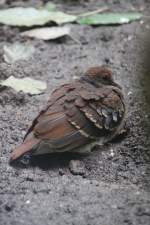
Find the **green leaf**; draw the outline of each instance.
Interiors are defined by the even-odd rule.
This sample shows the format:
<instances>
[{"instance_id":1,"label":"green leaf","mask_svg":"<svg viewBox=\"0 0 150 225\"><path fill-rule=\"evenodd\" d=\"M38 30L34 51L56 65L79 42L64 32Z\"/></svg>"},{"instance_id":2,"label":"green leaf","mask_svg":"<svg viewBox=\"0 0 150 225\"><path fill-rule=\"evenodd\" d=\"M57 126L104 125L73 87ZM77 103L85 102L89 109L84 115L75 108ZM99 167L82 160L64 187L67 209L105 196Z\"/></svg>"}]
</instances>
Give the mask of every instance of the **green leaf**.
<instances>
[{"instance_id":1,"label":"green leaf","mask_svg":"<svg viewBox=\"0 0 150 225\"><path fill-rule=\"evenodd\" d=\"M56 11L49 11L45 9L36 9L31 7L27 8L17 7L16 7L8 9L0 10L0 23L13 26L26 26L43 25L51 21L58 23L56 24L61 24L75 21L78 18L75 16L66 14L62 12Z\"/></svg>"},{"instance_id":2,"label":"green leaf","mask_svg":"<svg viewBox=\"0 0 150 225\"><path fill-rule=\"evenodd\" d=\"M0 85L10 87L17 91L17 92L22 91L25 93L35 94L39 94L43 92L46 88L47 87L46 83L38 80L35 80L31 78L26 77L21 79L15 78L14 76L10 76L9 78L3 81L0 81Z\"/></svg>"},{"instance_id":3,"label":"green leaf","mask_svg":"<svg viewBox=\"0 0 150 225\"><path fill-rule=\"evenodd\" d=\"M30 58L33 54L35 52L35 48L32 45L19 43L20 42L16 42L10 45L6 45L3 47L4 53L4 58L5 62L10 63L14 63L15 61L22 60L26 60Z\"/></svg>"},{"instance_id":4,"label":"green leaf","mask_svg":"<svg viewBox=\"0 0 150 225\"><path fill-rule=\"evenodd\" d=\"M96 25L102 25L117 24L121 24L128 23L132 21L140 19L142 16L142 14L138 13L104 13L102 14L97 14L77 19L77 21L79 24Z\"/></svg>"},{"instance_id":5,"label":"green leaf","mask_svg":"<svg viewBox=\"0 0 150 225\"><path fill-rule=\"evenodd\" d=\"M65 26L63 28L63 26L61 27L46 27L42 28L32 29L28 31L26 31L20 34L23 36L31 37L44 40L50 40L59 38L63 36L71 34L70 33L70 28Z\"/></svg>"}]
</instances>

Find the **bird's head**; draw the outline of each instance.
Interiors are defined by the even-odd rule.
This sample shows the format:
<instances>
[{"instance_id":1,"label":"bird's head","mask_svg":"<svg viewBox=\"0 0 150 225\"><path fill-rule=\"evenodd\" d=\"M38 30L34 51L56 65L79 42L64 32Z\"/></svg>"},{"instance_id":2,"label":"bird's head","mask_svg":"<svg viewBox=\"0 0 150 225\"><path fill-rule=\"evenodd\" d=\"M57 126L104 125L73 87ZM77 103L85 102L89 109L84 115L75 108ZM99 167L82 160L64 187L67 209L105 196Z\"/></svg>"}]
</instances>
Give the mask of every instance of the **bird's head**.
<instances>
[{"instance_id":1,"label":"bird's head","mask_svg":"<svg viewBox=\"0 0 150 225\"><path fill-rule=\"evenodd\" d=\"M99 83L105 84L108 85L112 85L114 83L111 70L109 69L104 66L94 66L96 67L91 67L86 71L85 76L86 76L91 79Z\"/></svg>"}]
</instances>

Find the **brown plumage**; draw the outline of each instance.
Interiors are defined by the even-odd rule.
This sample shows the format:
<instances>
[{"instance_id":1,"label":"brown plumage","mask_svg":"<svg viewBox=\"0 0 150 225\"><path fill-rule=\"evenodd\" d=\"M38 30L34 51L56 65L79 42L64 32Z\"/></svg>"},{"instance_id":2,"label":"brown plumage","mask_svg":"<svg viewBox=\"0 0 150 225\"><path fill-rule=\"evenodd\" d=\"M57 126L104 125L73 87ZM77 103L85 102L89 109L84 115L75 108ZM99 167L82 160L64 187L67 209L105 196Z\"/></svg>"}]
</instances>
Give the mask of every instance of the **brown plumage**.
<instances>
[{"instance_id":1,"label":"brown plumage","mask_svg":"<svg viewBox=\"0 0 150 225\"><path fill-rule=\"evenodd\" d=\"M104 67L92 67L79 79L67 84L61 86L54 91L53 91L45 109L40 112L38 116L33 122L26 135L22 144L13 151L10 161L12 161L30 151L33 154L39 154L70 151L80 152L84 152L89 150L90 143L94 143L98 141L101 143L107 142L117 135L121 128L124 120L125 110L125 106L123 97L120 86L113 81L111 71Z\"/></svg>"}]
</instances>

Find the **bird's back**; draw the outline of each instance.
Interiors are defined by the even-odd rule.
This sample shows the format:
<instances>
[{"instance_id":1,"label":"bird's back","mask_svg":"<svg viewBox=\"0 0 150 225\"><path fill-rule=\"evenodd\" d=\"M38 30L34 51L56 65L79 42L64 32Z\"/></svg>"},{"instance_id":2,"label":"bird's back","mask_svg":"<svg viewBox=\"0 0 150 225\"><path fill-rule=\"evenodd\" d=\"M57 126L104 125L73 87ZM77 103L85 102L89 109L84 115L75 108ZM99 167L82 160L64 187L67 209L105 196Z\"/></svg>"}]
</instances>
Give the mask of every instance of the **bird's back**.
<instances>
[{"instance_id":1,"label":"bird's back","mask_svg":"<svg viewBox=\"0 0 150 225\"><path fill-rule=\"evenodd\" d=\"M70 84L66 84L61 86L52 93L47 105L47 106L34 121L28 133L32 132L37 138L41 139L41 142L46 141L49 143L49 148L51 148L53 152L64 151L68 151L99 139L100 138L105 137L105 139L110 138L112 134L117 130L118 126L121 122L124 115L125 109L122 98L121 91L117 88L113 86L107 86L101 85L100 87L96 87L92 84L85 81L81 79L82 80L77 80ZM28 134L26 138L28 140Z\"/></svg>"}]
</instances>

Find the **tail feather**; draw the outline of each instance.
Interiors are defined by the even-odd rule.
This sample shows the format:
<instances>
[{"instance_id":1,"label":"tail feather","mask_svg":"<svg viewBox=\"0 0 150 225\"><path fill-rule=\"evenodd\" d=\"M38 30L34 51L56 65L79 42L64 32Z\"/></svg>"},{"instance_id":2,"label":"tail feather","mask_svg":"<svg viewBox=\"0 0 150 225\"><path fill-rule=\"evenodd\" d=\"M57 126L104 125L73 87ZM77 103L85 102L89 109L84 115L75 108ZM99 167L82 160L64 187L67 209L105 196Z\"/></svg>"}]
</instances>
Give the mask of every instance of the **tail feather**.
<instances>
[{"instance_id":1,"label":"tail feather","mask_svg":"<svg viewBox=\"0 0 150 225\"><path fill-rule=\"evenodd\" d=\"M21 156L25 153L31 150L34 146L40 142L40 140L34 137L32 137L32 138L26 141L15 149L12 153L10 159L10 161L14 161L15 160Z\"/></svg>"}]
</instances>

